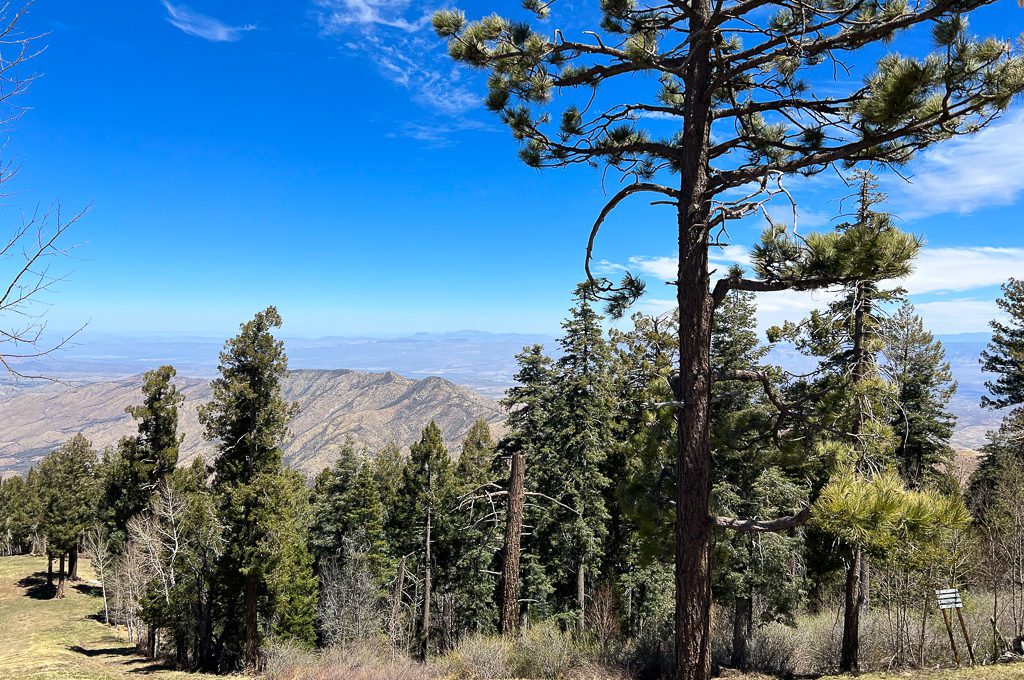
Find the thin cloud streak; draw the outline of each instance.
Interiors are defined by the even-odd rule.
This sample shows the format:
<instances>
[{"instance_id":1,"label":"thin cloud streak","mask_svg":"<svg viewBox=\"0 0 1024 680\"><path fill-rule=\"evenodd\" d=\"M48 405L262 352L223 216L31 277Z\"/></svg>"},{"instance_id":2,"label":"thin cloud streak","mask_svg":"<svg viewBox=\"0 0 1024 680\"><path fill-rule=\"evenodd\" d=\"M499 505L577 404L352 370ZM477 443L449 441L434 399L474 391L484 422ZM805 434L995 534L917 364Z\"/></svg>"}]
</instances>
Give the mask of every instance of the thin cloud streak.
<instances>
[{"instance_id":1,"label":"thin cloud streak","mask_svg":"<svg viewBox=\"0 0 1024 680\"><path fill-rule=\"evenodd\" d=\"M954 139L925 152L910 166L913 172L909 183L894 179L888 183L895 214L910 219L945 213L967 214L987 206L1003 206L1012 204L1024 190L1024 111L1019 110L971 136Z\"/></svg>"},{"instance_id":2,"label":"thin cloud streak","mask_svg":"<svg viewBox=\"0 0 1024 680\"><path fill-rule=\"evenodd\" d=\"M167 0L163 0L162 4L167 12L166 21L186 34L212 42L234 42L240 39L245 32L256 30L256 26L252 24L238 25L230 25L218 19L195 12L185 5L175 5Z\"/></svg>"},{"instance_id":3,"label":"thin cloud streak","mask_svg":"<svg viewBox=\"0 0 1024 680\"><path fill-rule=\"evenodd\" d=\"M453 131L472 128L451 119L480 106L482 96L463 84L463 71L451 63L443 44L427 33L429 14L417 11L409 0L313 0L319 10L318 19L322 35L341 38L343 50L367 60L375 65L383 78L408 90L412 100L427 110L447 117L437 128L448 128Z\"/></svg>"}]
</instances>

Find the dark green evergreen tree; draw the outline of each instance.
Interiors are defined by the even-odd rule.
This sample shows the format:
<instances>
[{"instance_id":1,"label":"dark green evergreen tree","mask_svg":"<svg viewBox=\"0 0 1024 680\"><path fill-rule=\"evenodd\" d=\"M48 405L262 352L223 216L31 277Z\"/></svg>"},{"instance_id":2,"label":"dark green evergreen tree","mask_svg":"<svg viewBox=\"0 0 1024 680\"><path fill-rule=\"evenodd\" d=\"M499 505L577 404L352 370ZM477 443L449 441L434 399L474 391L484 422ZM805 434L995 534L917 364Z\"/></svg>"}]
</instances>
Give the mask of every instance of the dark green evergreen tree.
<instances>
[{"instance_id":1,"label":"dark green evergreen tree","mask_svg":"<svg viewBox=\"0 0 1024 680\"><path fill-rule=\"evenodd\" d=\"M183 437L178 434L178 410L183 398L172 381L176 373L174 367L165 365L144 375L142 404L125 409L138 423L138 435L121 440L115 453L106 465L104 485L104 512L115 533L114 541L118 546L124 539L128 520L149 508L151 499L164 479L177 466L179 447Z\"/></svg>"},{"instance_id":2,"label":"dark green evergreen tree","mask_svg":"<svg viewBox=\"0 0 1024 680\"><path fill-rule=\"evenodd\" d=\"M420 440L411 446L409 459L404 466L395 517L396 541L400 554L412 556L423 583L418 632L418 654L425 661L437 641L434 629L439 627L436 617L435 599L438 591L444 594L455 580L452 524L457 504L457 490L454 477L454 465L444 444L440 428L432 421L423 431Z\"/></svg>"},{"instance_id":3,"label":"dark green evergreen tree","mask_svg":"<svg viewBox=\"0 0 1024 680\"><path fill-rule=\"evenodd\" d=\"M778 415L761 387L751 382L720 382L713 386L711 409L711 440L713 460L713 507L718 515L775 519L797 514L807 503L807 490L796 481L806 470L792 466L772 436ZM799 534L736 532L722 532L715 544L713 582L716 597L732 602L733 624L731 665L746 670L749 664L749 643L757 624L772 621L791 622L801 596L801 580L793 561L803 545ZM755 294L743 291L731 291L716 310L711 349L711 363L714 375L754 371L778 384L776 372L761 365L769 350L757 339Z\"/></svg>"},{"instance_id":4,"label":"dark green evergreen tree","mask_svg":"<svg viewBox=\"0 0 1024 680\"><path fill-rule=\"evenodd\" d=\"M0 480L0 555L19 555L31 550L37 521L36 513L38 502L35 489L23 476L13 476Z\"/></svg>"},{"instance_id":5,"label":"dark green evergreen tree","mask_svg":"<svg viewBox=\"0 0 1024 680\"><path fill-rule=\"evenodd\" d=\"M63 599L65 582L68 576L74 577L74 566L83 532L92 522L95 516L98 489L96 475L97 456L90 443L83 435L78 434L56 450L47 455L39 465L39 488L41 511L40 531L46 537L48 554L52 558L59 557L61 565L55 597Z\"/></svg>"},{"instance_id":6,"label":"dark green evergreen tree","mask_svg":"<svg viewBox=\"0 0 1024 680\"><path fill-rule=\"evenodd\" d=\"M881 370L895 392L896 406L892 426L895 432L897 445L895 454L897 470L912 488L922 488L936 481L940 474L939 466L952 460L953 450L949 443L956 423L956 416L948 411L948 404L958 388L942 346L924 326L911 303L905 302L892 316L883 322L882 331L884 342Z\"/></svg>"},{"instance_id":7,"label":"dark green evergreen tree","mask_svg":"<svg viewBox=\"0 0 1024 680\"><path fill-rule=\"evenodd\" d=\"M1015 465L1024 464L1024 407L1024 355L1024 282L1011 278L1002 288L1002 295L996 303L1007 317L1006 321L993 320L991 324L993 331L992 339L981 357L982 370L996 374L996 378L985 383L992 396L982 396L981 406L996 409L1011 409L1003 418L998 431L988 433L988 441L982 448L983 458L970 483L970 506L977 515L984 515L1001 471Z\"/></svg>"},{"instance_id":8,"label":"dark green evergreen tree","mask_svg":"<svg viewBox=\"0 0 1024 680\"><path fill-rule=\"evenodd\" d=\"M382 582L390 567L390 551L385 532L385 510L373 464L360 456L350 441L341 446L337 460L332 468L326 469L317 477L314 485L313 520L311 539L314 554L320 563L333 559L344 563L351 557L347 553L354 550L358 551L362 559L366 559L373 575Z\"/></svg>"},{"instance_id":9,"label":"dark green evergreen tree","mask_svg":"<svg viewBox=\"0 0 1024 680\"><path fill-rule=\"evenodd\" d=\"M301 642L312 642L315 608L308 607L308 597L315 597L311 568L305 578L300 573L308 561L304 539L283 532L294 532L309 519L301 516L308 499L303 498L290 474L283 471L281 446L296 406L284 400L281 383L288 369L283 343L275 339L271 332L282 325L277 309L269 307L244 324L236 337L227 341L220 356L219 377L212 381L212 400L200 408L200 418L208 438L217 441L218 453L213 462L213 489L217 496L225 543L217 580L223 654L229 663L256 669L264 630L295 636ZM292 583L310 586L307 595L282 590ZM285 552L278 556L274 551L279 548ZM308 616L308 622L296 620Z\"/></svg>"},{"instance_id":10,"label":"dark green evergreen tree","mask_svg":"<svg viewBox=\"0 0 1024 680\"><path fill-rule=\"evenodd\" d=\"M624 631L646 650L651 675L657 673L658 661L671 651L665 647L672 637L672 586L675 471L675 418L671 410L652 408L652 404L672 401L671 379L674 362L675 314L666 314L656 318L634 313L632 329L610 331L613 354L612 368L617 409L613 447L606 463L606 474L612 482L608 504L612 518L606 552L606 570L614 576Z\"/></svg>"},{"instance_id":11,"label":"dark green evergreen tree","mask_svg":"<svg viewBox=\"0 0 1024 680\"><path fill-rule=\"evenodd\" d=\"M514 637L518 632L520 621L528 616L530 603L536 603L543 613L551 591L551 582L541 558L543 544L534 532L524 536L524 524L535 527L542 523L550 507L542 504L525 505L525 490L527 486L536 489L540 478L539 462L548 458L551 441L548 425L553 373L552 360L544 354L542 345L533 345L523 349L516 357L519 369L515 376L515 385L508 390L501 405L509 412L506 422L507 434L497 445L496 476L505 479L505 496L503 509L504 538L500 556L502 572L500 630L507 637Z\"/></svg>"},{"instance_id":12,"label":"dark green evergreen tree","mask_svg":"<svg viewBox=\"0 0 1024 680\"><path fill-rule=\"evenodd\" d=\"M547 424L551 440L534 462L538 475L536 489L557 501L537 525L538 544L544 551L542 559L554 585L554 604L559 612L576 615L578 629L584 630L586 618L586 601L595 581L602 577L602 561L610 516L605 494L610 484L604 465L611 449L614 412L610 349L604 337L600 316L593 310L594 290L588 283L577 287L569 317L562 323L563 335L558 341L562 354L554 365L551 394L547 408Z\"/></svg>"},{"instance_id":13,"label":"dark green evergreen tree","mask_svg":"<svg viewBox=\"0 0 1024 680\"><path fill-rule=\"evenodd\" d=\"M491 505L488 493L494 490L496 446L487 421L477 420L466 434L454 472L454 482L458 499L458 505L449 526L454 562L451 572L452 582L447 584L451 610L450 621L453 637L468 633L490 633L494 631L498 621L496 596L498 583L495 561L500 550L501 538L495 506Z\"/></svg>"},{"instance_id":14,"label":"dark green evergreen tree","mask_svg":"<svg viewBox=\"0 0 1024 680\"><path fill-rule=\"evenodd\" d=\"M1002 296L995 302L1007 317L1007 321L992 320L991 325L993 334L987 349L982 353L981 362L984 371L997 374L996 379L985 383L992 396L983 396L982 401L983 406L997 409L1024 405L1024 281L1011 278L1002 288Z\"/></svg>"}]
</instances>

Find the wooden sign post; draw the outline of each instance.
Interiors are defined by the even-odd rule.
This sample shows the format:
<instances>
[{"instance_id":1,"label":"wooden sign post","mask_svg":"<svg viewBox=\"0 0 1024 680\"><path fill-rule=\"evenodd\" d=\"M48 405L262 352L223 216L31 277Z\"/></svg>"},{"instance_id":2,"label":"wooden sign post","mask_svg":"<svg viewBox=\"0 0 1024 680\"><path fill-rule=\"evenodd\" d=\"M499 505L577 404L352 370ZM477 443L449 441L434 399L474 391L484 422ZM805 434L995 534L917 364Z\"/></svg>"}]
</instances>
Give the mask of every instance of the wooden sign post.
<instances>
[{"instance_id":1,"label":"wooden sign post","mask_svg":"<svg viewBox=\"0 0 1024 680\"><path fill-rule=\"evenodd\" d=\"M973 648L962 612L963 604L958 589L953 588L936 591L938 606L942 613L953 653L956 666L960 666L960 659L956 644L951 621L950 609L955 611L965 640L972 665L975 663Z\"/></svg>"}]
</instances>

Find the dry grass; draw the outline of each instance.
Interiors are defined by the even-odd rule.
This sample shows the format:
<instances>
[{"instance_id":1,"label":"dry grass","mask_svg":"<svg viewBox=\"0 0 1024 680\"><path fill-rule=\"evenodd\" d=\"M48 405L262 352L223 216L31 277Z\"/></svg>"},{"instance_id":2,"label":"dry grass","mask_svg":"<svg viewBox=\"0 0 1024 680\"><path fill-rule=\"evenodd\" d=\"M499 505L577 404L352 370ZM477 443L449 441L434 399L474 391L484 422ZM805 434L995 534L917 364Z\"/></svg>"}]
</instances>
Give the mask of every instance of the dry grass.
<instances>
[{"instance_id":1,"label":"dry grass","mask_svg":"<svg viewBox=\"0 0 1024 680\"><path fill-rule=\"evenodd\" d=\"M999 664L975 667L967 667L959 669L925 670L888 673L871 673L858 676L858 680L898 680L902 679L923 680L1024 680L1024 663L1014 663L1012 664ZM830 676L820 680L849 680L850 676Z\"/></svg>"},{"instance_id":2,"label":"dry grass","mask_svg":"<svg viewBox=\"0 0 1024 680\"><path fill-rule=\"evenodd\" d=\"M43 680L119 680L146 675L156 676L163 680L201 679L213 677L170 671L136 654L123 632L105 625L95 617L102 614L102 600L87 581L67 585L67 597L61 600L50 599L45 580L46 558L17 556L0 558L0 680L29 678ZM83 560L79 568L80 576L90 580L93 575L87 561Z\"/></svg>"}]
</instances>

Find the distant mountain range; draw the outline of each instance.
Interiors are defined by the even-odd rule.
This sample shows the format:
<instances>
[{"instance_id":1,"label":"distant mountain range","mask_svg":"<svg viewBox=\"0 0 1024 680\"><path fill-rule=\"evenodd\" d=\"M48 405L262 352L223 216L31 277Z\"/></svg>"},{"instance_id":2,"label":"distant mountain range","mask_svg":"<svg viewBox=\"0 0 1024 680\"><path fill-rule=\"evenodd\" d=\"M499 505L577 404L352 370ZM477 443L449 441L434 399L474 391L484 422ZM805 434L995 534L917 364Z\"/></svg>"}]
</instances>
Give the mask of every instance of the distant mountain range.
<instances>
[{"instance_id":1,"label":"distant mountain range","mask_svg":"<svg viewBox=\"0 0 1024 680\"><path fill-rule=\"evenodd\" d=\"M543 344L550 353L557 350L554 337L541 335L494 334L468 330L452 333L415 335L393 338L352 337L284 338L292 372L287 385L287 398L300 402L303 410L292 426L293 437L286 446L286 457L298 468L315 473L332 459L332 452L347 437L372 450L391 440L407 447L431 418L438 421L449 444L456 445L476 417L500 424L504 415L496 402L512 384L516 368L515 356L526 344ZM21 365L21 369L63 378L75 388L49 383L23 383L0 388L0 473L20 470L80 429L100 447L110 445L132 429L123 407L139 400L140 373L165 363L176 365L187 400L181 421L186 437L182 454L187 458L207 452L211 445L202 441L194 406L210 398L207 380L215 374L222 340L199 337L148 337L84 335L56 358ZM985 441L985 432L998 426L1000 415L980 408L986 378L977 360L988 340L986 333L940 336L960 387L950 409L959 417L954 446L975 450ZM814 362L786 346L777 346L767 360L797 373L813 368ZM343 367L354 370L327 370L323 367Z\"/></svg>"},{"instance_id":2,"label":"distant mountain range","mask_svg":"<svg viewBox=\"0 0 1024 680\"><path fill-rule=\"evenodd\" d=\"M300 411L290 424L290 436L284 447L285 462L311 475L332 463L340 446L349 438L358 446L374 452L392 441L407 448L431 420L437 422L449 447L454 450L477 418L486 420L499 435L505 414L496 402L467 388L437 377L415 380L391 372L377 373L347 370L300 370L290 372L284 384L284 398L300 404ZM21 472L79 430L99 449L114 445L122 436L134 433L134 426L124 407L141 401L141 376L124 379L92 382L76 386L48 383L15 389L0 399L0 475ZM182 378L177 381L185 399L180 412L180 428L185 437L181 449L182 462L213 453L213 444L203 439L196 407L210 399L211 390L207 379Z\"/></svg>"},{"instance_id":3,"label":"distant mountain range","mask_svg":"<svg viewBox=\"0 0 1024 680\"><path fill-rule=\"evenodd\" d=\"M450 333L422 333L401 337L352 337L284 338L290 369L326 369L339 368L376 372L393 371L411 378L441 377L498 399L511 383L516 367L515 356L524 346L534 344L554 345L554 337L534 334L502 334L466 330ZM142 336L82 333L53 357L16 363L23 372L80 381L105 380L135 376L163 364L174 364L179 375L206 378L216 375L219 353L224 343L224 339L196 336Z\"/></svg>"}]
</instances>

